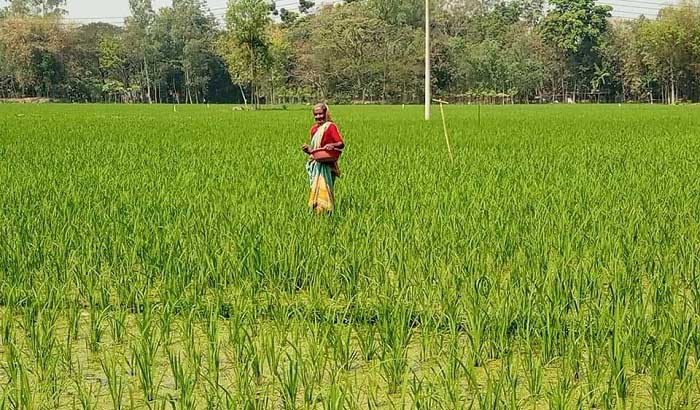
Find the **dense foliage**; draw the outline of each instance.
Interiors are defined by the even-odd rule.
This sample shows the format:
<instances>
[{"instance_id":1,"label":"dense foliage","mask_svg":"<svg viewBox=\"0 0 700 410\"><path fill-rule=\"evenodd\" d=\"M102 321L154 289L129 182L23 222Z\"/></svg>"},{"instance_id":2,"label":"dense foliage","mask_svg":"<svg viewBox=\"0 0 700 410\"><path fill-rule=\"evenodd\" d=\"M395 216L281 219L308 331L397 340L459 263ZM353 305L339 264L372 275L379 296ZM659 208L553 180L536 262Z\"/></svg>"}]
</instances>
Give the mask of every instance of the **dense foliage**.
<instances>
[{"instance_id":1,"label":"dense foliage","mask_svg":"<svg viewBox=\"0 0 700 410\"><path fill-rule=\"evenodd\" d=\"M326 99L337 102L418 102L422 96L423 0L355 0L314 9L312 1L300 3L301 14L277 8L266 0L230 0L224 25L218 24L203 0L175 0L172 6L154 11L150 0L130 0L132 15L119 27L101 23L78 26L68 24L62 17L62 1L12 0L0 14L0 97L40 96L74 101L177 102L225 101L250 103L293 102ZM542 0L487 1L433 0L433 85L437 95L463 101L481 98L502 102L565 101L659 101L700 100L700 4L688 3L662 9L657 19L611 20L610 7L597 5L593 0L556 0L545 10Z\"/></svg>"}]
</instances>

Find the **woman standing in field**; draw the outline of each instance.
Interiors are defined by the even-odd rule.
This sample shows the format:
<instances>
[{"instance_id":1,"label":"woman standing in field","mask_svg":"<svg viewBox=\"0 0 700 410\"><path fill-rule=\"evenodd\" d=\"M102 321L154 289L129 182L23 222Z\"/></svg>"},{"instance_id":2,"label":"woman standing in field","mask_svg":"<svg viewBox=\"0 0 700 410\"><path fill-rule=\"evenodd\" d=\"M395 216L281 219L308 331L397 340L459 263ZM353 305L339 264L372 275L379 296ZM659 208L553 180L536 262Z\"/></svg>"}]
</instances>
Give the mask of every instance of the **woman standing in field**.
<instances>
[{"instance_id":1,"label":"woman standing in field","mask_svg":"<svg viewBox=\"0 0 700 410\"><path fill-rule=\"evenodd\" d=\"M311 144L303 144L302 149L309 157L306 167L309 177L311 189L308 206L317 213L334 210L334 196L333 192L335 179L340 176L337 161L344 147L344 143L337 127L331 120L327 104L317 104L312 111L316 122L312 127L310 132L311 138Z\"/></svg>"}]
</instances>

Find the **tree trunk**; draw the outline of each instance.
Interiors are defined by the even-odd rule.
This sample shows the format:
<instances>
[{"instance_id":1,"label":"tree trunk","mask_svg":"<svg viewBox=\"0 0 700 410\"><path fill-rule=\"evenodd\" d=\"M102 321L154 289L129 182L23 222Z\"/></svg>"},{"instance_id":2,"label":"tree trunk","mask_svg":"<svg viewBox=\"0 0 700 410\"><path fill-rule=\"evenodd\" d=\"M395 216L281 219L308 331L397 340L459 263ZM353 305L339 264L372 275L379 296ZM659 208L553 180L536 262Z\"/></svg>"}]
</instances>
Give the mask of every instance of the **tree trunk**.
<instances>
[{"instance_id":1,"label":"tree trunk","mask_svg":"<svg viewBox=\"0 0 700 410\"><path fill-rule=\"evenodd\" d=\"M660 100L662 104L666 104L668 103L666 89L667 88L665 82L660 88Z\"/></svg>"},{"instance_id":2,"label":"tree trunk","mask_svg":"<svg viewBox=\"0 0 700 410\"><path fill-rule=\"evenodd\" d=\"M388 58L386 50L389 47L385 46L384 60L383 68L382 89L382 104L386 104L386 97L387 81L386 76L387 78L387 67L388 63L387 62Z\"/></svg>"},{"instance_id":3,"label":"tree trunk","mask_svg":"<svg viewBox=\"0 0 700 410\"><path fill-rule=\"evenodd\" d=\"M147 89L148 97L148 103L151 104L153 103L151 97L151 85L148 67L145 54L144 55L144 65L146 80Z\"/></svg>"},{"instance_id":4,"label":"tree trunk","mask_svg":"<svg viewBox=\"0 0 700 410\"><path fill-rule=\"evenodd\" d=\"M250 50L250 71L251 75L250 79L251 97L251 102L254 106L254 110L258 108L257 103L255 97L256 92L254 82L255 84L255 50L253 44L249 44Z\"/></svg>"},{"instance_id":5,"label":"tree trunk","mask_svg":"<svg viewBox=\"0 0 700 410\"><path fill-rule=\"evenodd\" d=\"M247 110L247 106L248 106L247 98L243 89L241 85L239 83L238 85L244 102L244 106L245 106Z\"/></svg>"},{"instance_id":6,"label":"tree trunk","mask_svg":"<svg viewBox=\"0 0 700 410\"><path fill-rule=\"evenodd\" d=\"M675 85L675 81L673 73L672 73L670 77L671 88L670 91L670 97L671 105L675 105L676 101L676 94Z\"/></svg>"},{"instance_id":7,"label":"tree trunk","mask_svg":"<svg viewBox=\"0 0 700 410\"><path fill-rule=\"evenodd\" d=\"M185 78L185 104L191 104L191 94L190 83L189 70L185 68L184 70Z\"/></svg>"},{"instance_id":8,"label":"tree trunk","mask_svg":"<svg viewBox=\"0 0 700 410\"><path fill-rule=\"evenodd\" d=\"M172 87L173 95L175 98L177 104L180 104L180 101L179 94L175 85L174 79L173 77L172 83Z\"/></svg>"},{"instance_id":9,"label":"tree trunk","mask_svg":"<svg viewBox=\"0 0 700 410\"><path fill-rule=\"evenodd\" d=\"M622 82L621 81L622 89L622 102L625 103L626 101L626 88L624 78Z\"/></svg>"},{"instance_id":10,"label":"tree trunk","mask_svg":"<svg viewBox=\"0 0 700 410\"><path fill-rule=\"evenodd\" d=\"M255 86L255 82L251 80L250 85L250 99L252 106L253 104L253 109L257 110L258 108L256 98L257 91Z\"/></svg>"},{"instance_id":11,"label":"tree trunk","mask_svg":"<svg viewBox=\"0 0 700 410\"><path fill-rule=\"evenodd\" d=\"M566 87L563 75L562 75L561 79L562 91L562 103L566 103L567 95L566 91Z\"/></svg>"}]
</instances>

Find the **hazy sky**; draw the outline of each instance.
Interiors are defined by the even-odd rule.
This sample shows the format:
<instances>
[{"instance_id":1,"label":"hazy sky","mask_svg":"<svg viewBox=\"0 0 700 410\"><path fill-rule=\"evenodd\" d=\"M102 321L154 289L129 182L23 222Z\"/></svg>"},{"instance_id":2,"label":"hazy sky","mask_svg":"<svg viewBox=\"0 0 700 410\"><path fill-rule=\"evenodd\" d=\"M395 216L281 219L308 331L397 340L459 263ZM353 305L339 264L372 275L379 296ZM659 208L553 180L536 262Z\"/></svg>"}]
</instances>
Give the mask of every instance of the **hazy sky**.
<instances>
[{"instance_id":1,"label":"hazy sky","mask_svg":"<svg viewBox=\"0 0 700 410\"><path fill-rule=\"evenodd\" d=\"M128 0L67 0L68 19L92 19L111 22L120 22L120 18L122 18L129 15L129 11ZM227 0L207 0L207 2L215 14L222 14L223 9L218 9L226 6ZM171 0L153 0L154 7L171 6Z\"/></svg>"},{"instance_id":2,"label":"hazy sky","mask_svg":"<svg viewBox=\"0 0 700 410\"><path fill-rule=\"evenodd\" d=\"M67 6L69 13L68 19L74 19L78 22L104 21L114 23L121 23L124 17L129 15L128 0L67 0ZM658 9L669 3L677 3L679 0L600 0L599 4L605 4L614 6L613 16L634 18L642 13L652 18L656 16ZM227 0L206 0L209 6L214 14L218 17L223 15ZM278 8L296 9L299 0L277 0ZM154 7L159 7L170 5L172 0L153 0ZM317 0L317 4L322 2Z\"/></svg>"},{"instance_id":3,"label":"hazy sky","mask_svg":"<svg viewBox=\"0 0 700 410\"><path fill-rule=\"evenodd\" d=\"M72 19L78 23L82 22L103 21L113 23L121 23L124 17L129 15L129 11L128 0L67 0L68 19ZM212 12L218 17L223 16L228 0L206 0ZM298 0L276 0L277 8L286 8L292 10L298 9ZM172 0L153 0L153 4L155 8L172 5ZM331 0L317 0L316 3L318 4Z\"/></svg>"}]
</instances>

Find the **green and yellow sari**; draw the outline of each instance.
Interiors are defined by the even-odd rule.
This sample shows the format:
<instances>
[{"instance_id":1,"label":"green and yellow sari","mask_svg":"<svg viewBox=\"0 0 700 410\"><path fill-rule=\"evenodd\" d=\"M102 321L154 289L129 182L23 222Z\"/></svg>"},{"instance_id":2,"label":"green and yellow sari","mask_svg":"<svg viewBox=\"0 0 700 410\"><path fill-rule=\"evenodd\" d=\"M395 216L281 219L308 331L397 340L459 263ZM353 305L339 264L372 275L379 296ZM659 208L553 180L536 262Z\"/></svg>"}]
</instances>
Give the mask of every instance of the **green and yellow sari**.
<instances>
[{"instance_id":1,"label":"green and yellow sari","mask_svg":"<svg viewBox=\"0 0 700 410\"><path fill-rule=\"evenodd\" d=\"M334 197L333 190L335 177L330 164L318 162L310 158L306 166L309 177L311 190L308 205L312 210L319 214L327 211L331 213L334 209ZM325 132L331 124L331 122L326 122L318 128L313 137L311 143L311 150L321 148L321 143Z\"/></svg>"}]
</instances>

